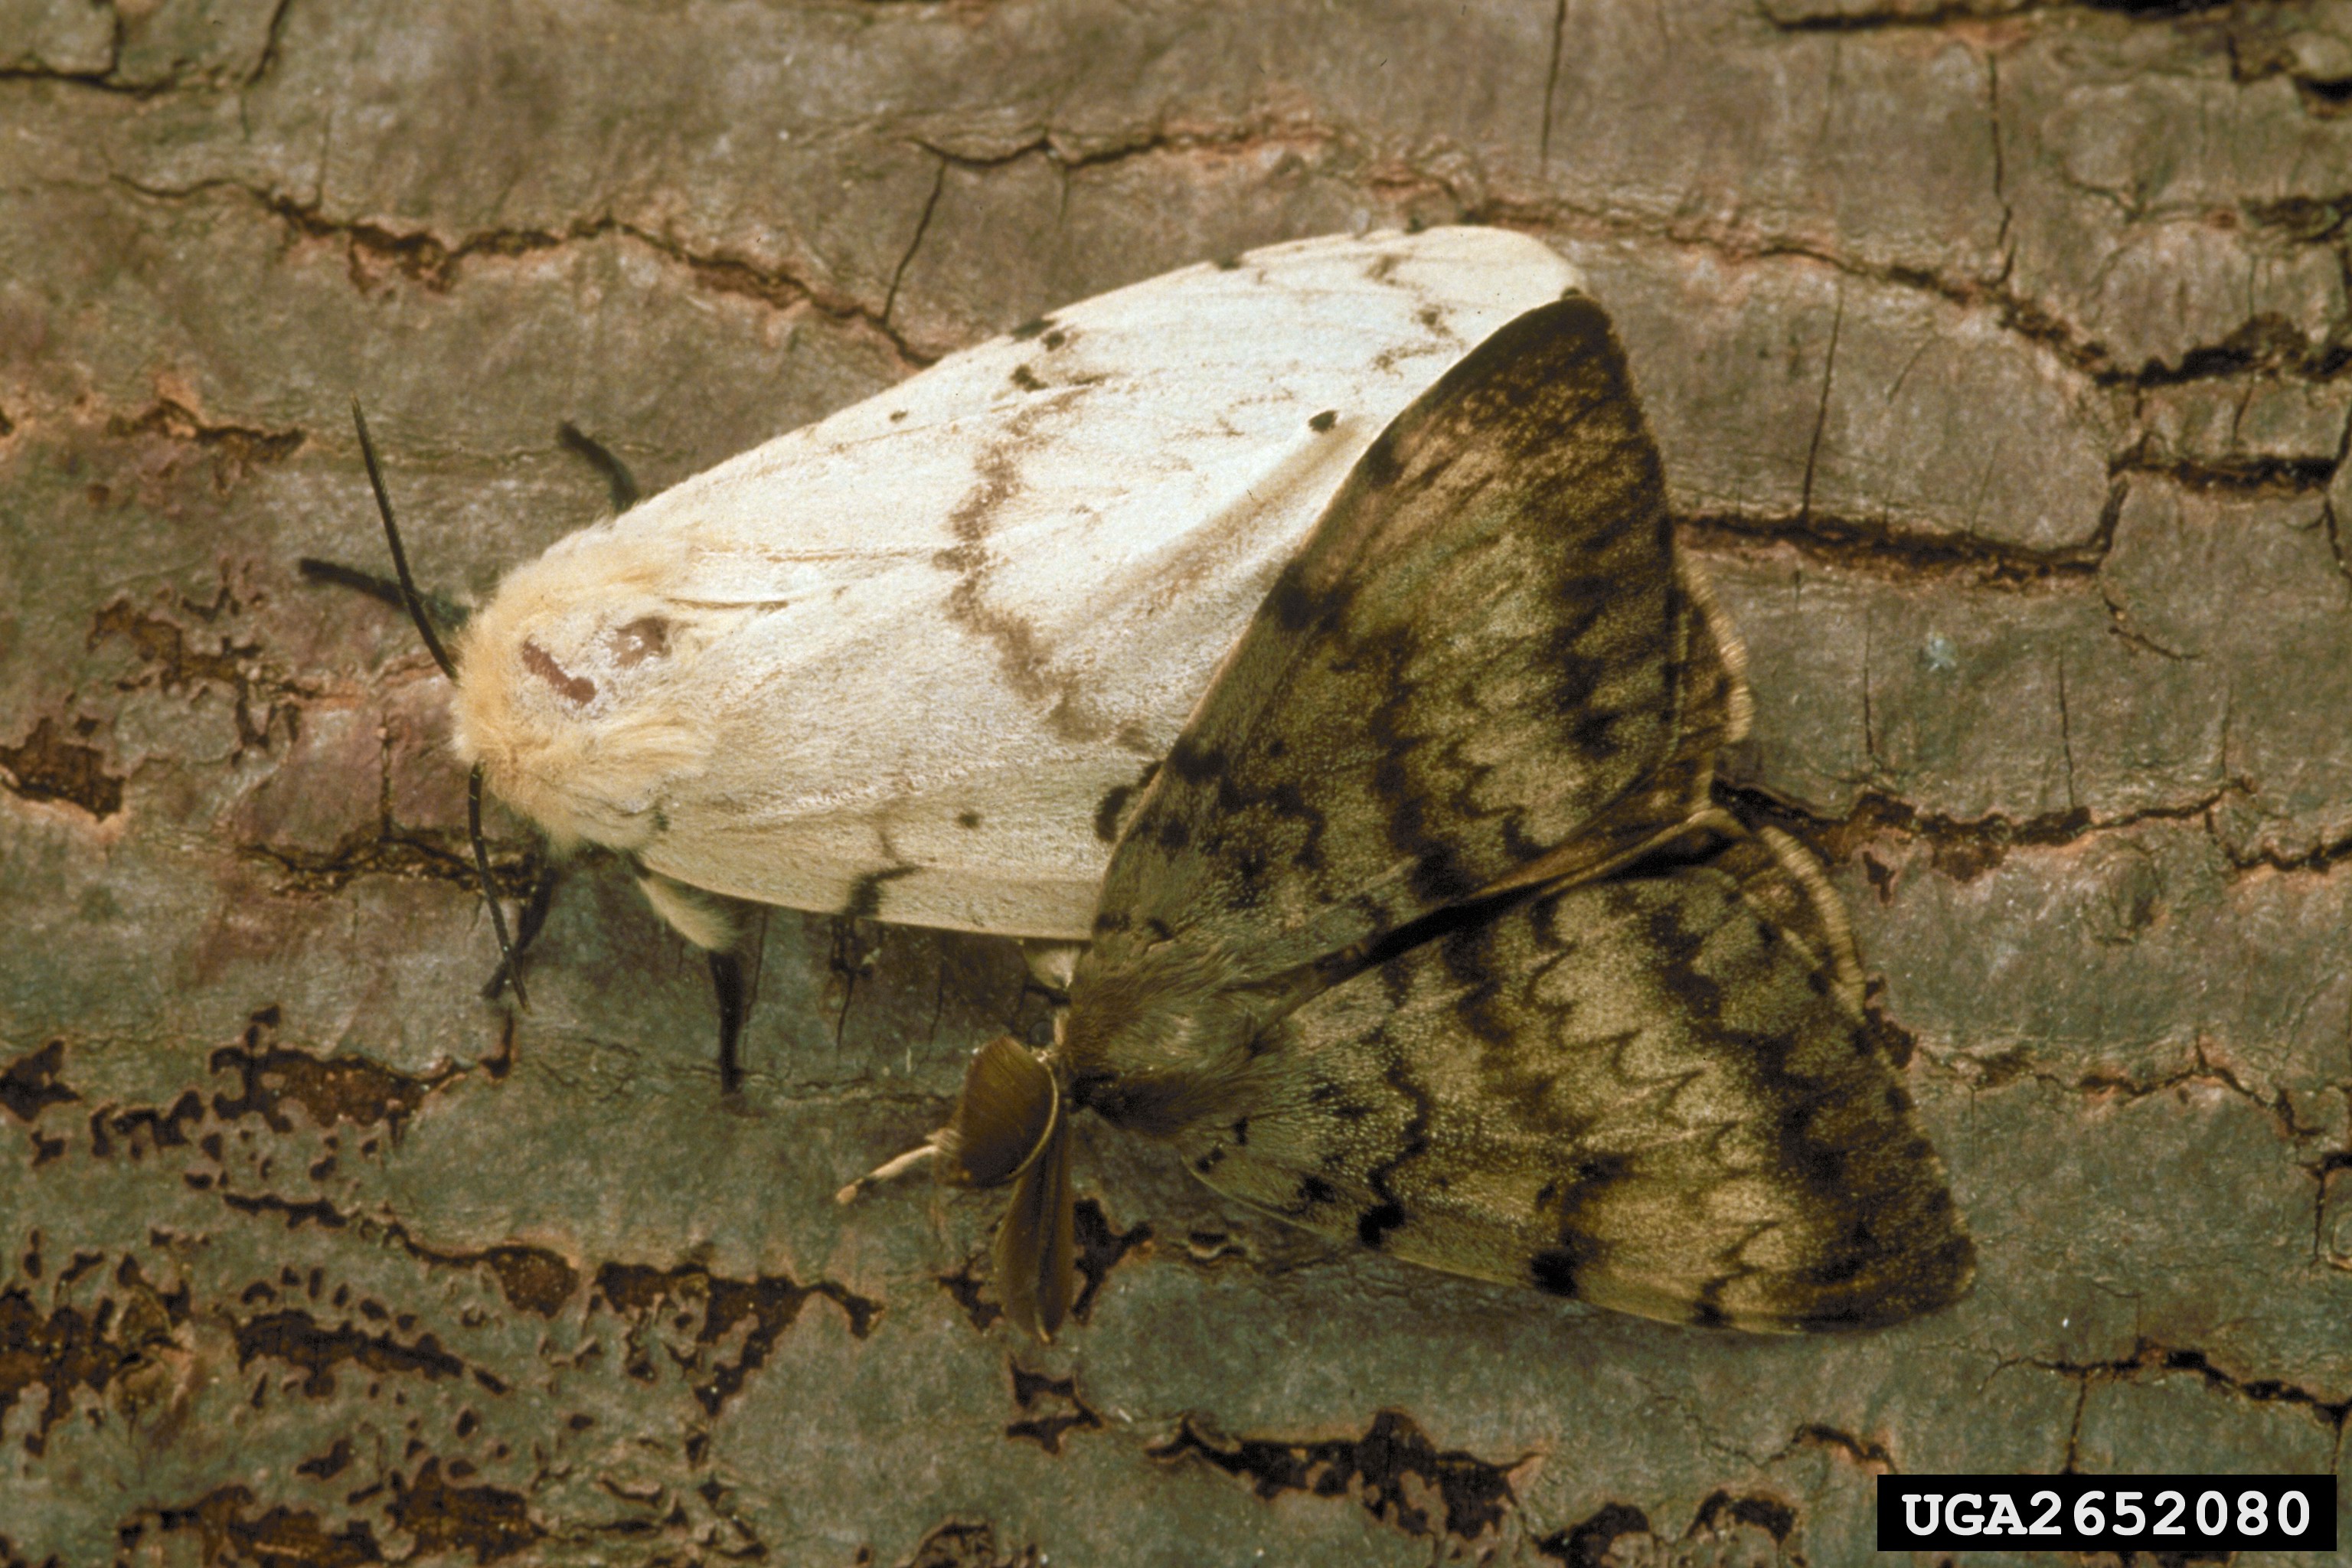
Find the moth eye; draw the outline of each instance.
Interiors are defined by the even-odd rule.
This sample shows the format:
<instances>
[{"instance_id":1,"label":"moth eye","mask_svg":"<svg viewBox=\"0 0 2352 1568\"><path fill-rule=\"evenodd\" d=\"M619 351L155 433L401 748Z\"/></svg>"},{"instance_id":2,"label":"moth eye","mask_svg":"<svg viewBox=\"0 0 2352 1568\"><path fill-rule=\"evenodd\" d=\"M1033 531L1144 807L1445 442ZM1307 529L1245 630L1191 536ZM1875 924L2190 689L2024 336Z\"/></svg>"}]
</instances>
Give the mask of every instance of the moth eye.
<instances>
[{"instance_id":1,"label":"moth eye","mask_svg":"<svg viewBox=\"0 0 2352 1568\"><path fill-rule=\"evenodd\" d=\"M585 705L595 698L598 689L590 679L573 675L531 639L525 639L520 655L526 668L549 685L558 695L577 705Z\"/></svg>"},{"instance_id":2,"label":"moth eye","mask_svg":"<svg viewBox=\"0 0 2352 1568\"><path fill-rule=\"evenodd\" d=\"M659 616L645 616L614 629L608 639L616 662L624 668L633 668L649 658L665 656L668 650L669 622Z\"/></svg>"}]
</instances>

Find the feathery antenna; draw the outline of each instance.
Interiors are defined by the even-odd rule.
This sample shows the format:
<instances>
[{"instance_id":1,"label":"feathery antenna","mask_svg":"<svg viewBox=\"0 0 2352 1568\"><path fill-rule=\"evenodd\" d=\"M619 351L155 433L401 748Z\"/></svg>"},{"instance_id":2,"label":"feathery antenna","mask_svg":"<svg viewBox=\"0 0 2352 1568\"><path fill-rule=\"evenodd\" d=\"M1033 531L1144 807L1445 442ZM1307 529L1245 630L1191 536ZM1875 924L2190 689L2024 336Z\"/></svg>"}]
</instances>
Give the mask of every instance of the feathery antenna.
<instances>
[{"instance_id":1,"label":"feathery antenna","mask_svg":"<svg viewBox=\"0 0 2352 1568\"><path fill-rule=\"evenodd\" d=\"M436 666L454 683L457 678L456 666L436 634L414 580L359 399L352 397L352 411L366 471L384 530L404 606ZM483 766L478 761L469 776L467 797L469 839L485 903L488 910L501 958L500 972L513 987L519 1005L528 1010L528 998L499 898L481 823Z\"/></svg>"},{"instance_id":2,"label":"feathery antenna","mask_svg":"<svg viewBox=\"0 0 2352 1568\"><path fill-rule=\"evenodd\" d=\"M427 649L441 671L454 682L457 679L456 668L432 625L413 578L360 403L354 395L352 410L365 467L381 517L406 608Z\"/></svg>"}]
</instances>

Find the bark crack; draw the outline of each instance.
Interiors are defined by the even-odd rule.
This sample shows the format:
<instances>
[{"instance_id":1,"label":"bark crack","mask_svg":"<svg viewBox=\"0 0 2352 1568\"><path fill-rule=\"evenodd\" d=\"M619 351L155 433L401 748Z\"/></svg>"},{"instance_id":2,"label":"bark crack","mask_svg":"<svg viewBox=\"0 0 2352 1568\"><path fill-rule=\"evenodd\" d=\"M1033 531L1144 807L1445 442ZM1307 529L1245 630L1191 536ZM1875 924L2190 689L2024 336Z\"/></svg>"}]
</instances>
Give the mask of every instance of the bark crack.
<instances>
[{"instance_id":1,"label":"bark crack","mask_svg":"<svg viewBox=\"0 0 2352 1568\"><path fill-rule=\"evenodd\" d=\"M2220 1090L2241 1100L2263 1114L2284 1143L2300 1144L2326 1135L2326 1128L2305 1125L2296 1115L2289 1091L2283 1088L2266 1097L2239 1077L2233 1068L2211 1058L2205 1037L2198 1037L2189 1063L2153 1079L2141 1080L2120 1072L2089 1071L2069 1079L2041 1066L2022 1045L1992 1053L1937 1053L1924 1049L1917 1053L1931 1068L1976 1092L1994 1092L2023 1080L2078 1099L2111 1099L2126 1106L2184 1088L2198 1087ZM2324 1177L2326 1159L2304 1168Z\"/></svg>"},{"instance_id":2,"label":"bark crack","mask_svg":"<svg viewBox=\"0 0 2352 1568\"><path fill-rule=\"evenodd\" d=\"M276 0L265 33L264 45L252 68L239 86L248 90L258 85L274 68L279 58L285 21L293 0Z\"/></svg>"},{"instance_id":3,"label":"bark crack","mask_svg":"<svg viewBox=\"0 0 2352 1568\"><path fill-rule=\"evenodd\" d=\"M878 320L886 325L890 321L903 279L926 234L944 188L947 163L943 158L938 163L932 186L920 211L912 236L894 271Z\"/></svg>"},{"instance_id":4,"label":"bark crack","mask_svg":"<svg viewBox=\"0 0 2352 1568\"><path fill-rule=\"evenodd\" d=\"M2056 661L2056 695L2061 733L2062 750L2065 772L2066 793L2070 815L2080 808L2076 782L2076 763L2071 738L2071 721L2068 700L2065 661L2062 651Z\"/></svg>"},{"instance_id":5,"label":"bark crack","mask_svg":"<svg viewBox=\"0 0 2352 1568\"><path fill-rule=\"evenodd\" d=\"M1982 0L1951 0L1922 9L1891 7L1884 10L1825 12L1788 16L1776 15L1769 0L1761 0L1757 8L1759 17L1772 29L1789 35L1942 31L1988 21L1988 10ZM2169 20L2181 16L2226 7L2232 0L2160 0L2157 3L2101 4L2098 0L2043 0L2001 8L1997 13L2000 21L2014 22L2075 14L2120 15L2149 21Z\"/></svg>"},{"instance_id":6,"label":"bark crack","mask_svg":"<svg viewBox=\"0 0 2352 1568\"><path fill-rule=\"evenodd\" d=\"M2240 786L2232 783L2196 800L2170 805L2152 805L2102 819L2084 808L2016 818L1997 813L1965 819L1937 814L1879 791L1865 791L1843 817L1822 816L1753 784L1717 780L1716 795L1737 813L1788 831L1830 865L1845 864L1874 841L1888 837L1927 845L1935 868L1965 883L2000 865L2011 850L2025 847L2063 847L2151 822L2194 822L2212 832L2212 810ZM2352 845L2334 847L2337 854L2352 852Z\"/></svg>"},{"instance_id":7,"label":"bark crack","mask_svg":"<svg viewBox=\"0 0 2352 1568\"><path fill-rule=\"evenodd\" d=\"M210 178L178 186L154 186L119 174L110 176L114 183L151 200L175 201L218 191L249 199L302 237L346 245L355 286L367 287L369 265L397 272L432 291L447 291L468 265L484 258L515 258L609 237L637 244L685 269L708 289L752 299L782 311L803 306L831 319L863 327L884 339L908 371L925 367L937 359L911 344L892 328L882 312L846 296L818 287L781 266L765 266L723 251L701 253L667 236L607 214L577 220L561 229L488 228L449 241L424 229L403 231L363 220L330 218L304 202L230 178Z\"/></svg>"},{"instance_id":8,"label":"bark crack","mask_svg":"<svg viewBox=\"0 0 2352 1568\"><path fill-rule=\"evenodd\" d=\"M1536 233L1581 233L1614 240L1649 241L1701 251L1734 263L1783 258L1811 261L1848 278L1921 292L1967 309L1987 309L2003 329L2043 348L2101 389L2133 389L2221 380L2258 371L2293 381L2322 383L2341 373L2343 356L2332 347L2310 348L2273 316L2243 322L2219 342L2189 346L2175 365L2150 361L2136 368L2118 365L2108 350L2047 308L2017 293L2005 265L1989 277L1954 277L1920 265L1851 258L1802 238L1748 237L1708 223L1638 216L1549 197L1534 201L1493 195L1465 205L1459 221L1489 224Z\"/></svg>"},{"instance_id":9,"label":"bark crack","mask_svg":"<svg viewBox=\"0 0 2352 1568\"><path fill-rule=\"evenodd\" d=\"M2253 1403L2282 1404L2305 1410L2315 1420L2340 1437L2352 1400L2336 1400L2283 1379L2245 1377L2215 1365L2206 1352L2189 1347L2174 1347L2145 1336L2137 1340L2131 1355L2109 1361L2076 1362L2057 1359L2037 1360L2029 1363L2062 1376L2082 1380L2086 1387L2093 1381L2129 1382L2148 1372L2193 1372L2210 1388Z\"/></svg>"},{"instance_id":10,"label":"bark crack","mask_svg":"<svg viewBox=\"0 0 2352 1568\"><path fill-rule=\"evenodd\" d=\"M1567 0L1556 0L1553 17L1539 138L1538 170L1548 169L1549 155L1549 151L1553 123L1554 105L1565 30Z\"/></svg>"},{"instance_id":11,"label":"bark crack","mask_svg":"<svg viewBox=\"0 0 2352 1568\"><path fill-rule=\"evenodd\" d=\"M2021 591L2089 583L2095 578L2108 544L2103 533L2095 533L2084 544L2042 550L1960 534L1931 535L1896 531L1880 519L1714 512L1676 518L1677 528L1688 545L1706 552L1752 552L1759 547L1786 547L1819 563L1905 580L1958 578L1983 587Z\"/></svg>"},{"instance_id":12,"label":"bark crack","mask_svg":"<svg viewBox=\"0 0 2352 1568\"><path fill-rule=\"evenodd\" d=\"M1842 285L1836 294L1815 423L1808 447L1798 514L1801 525L1811 517L1811 504L1819 453L1825 431L1833 382L1835 359L1841 334L1845 291Z\"/></svg>"},{"instance_id":13,"label":"bark crack","mask_svg":"<svg viewBox=\"0 0 2352 1568\"><path fill-rule=\"evenodd\" d=\"M1772 1464L1808 1449L1825 1450L1843 1457L1856 1467L1880 1473L1902 1473L1885 1444L1824 1423L1809 1423L1797 1427L1781 1448L1765 1459L1764 1464Z\"/></svg>"},{"instance_id":14,"label":"bark crack","mask_svg":"<svg viewBox=\"0 0 2352 1568\"><path fill-rule=\"evenodd\" d=\"M1989 50L1985 57L1988 94L1988 118L1992 163L1993 195L2002 212L1993 247L2000 259L2000 277L2005 280L2010 277L2014 254L2009 239L2015 212L2007 190L2004 140L2002 130L1998 53Z\"/></svg>"},{"instance_id":15,"label":"bark crack","mask_svg":"<svg viewBox=\"0 0 2352 1568\"><path fill-rule=\"evenodd\" d=\"M2295 334L2270 318L2247 321L2220 342L2194 345L2173 366L2152 362L2135 369L2116 365L2106 349L2011 289L2005 266L1991 279L1947 277L1925 267L1857 260L1792 237L1750 240L1680 223L1648 221L1559 200L1493 195L1463 196L1452 176L1431 174L1427 179L1460 198L1459 221L1532 230L1573 231L1580 226L1614 238L1644 239L1704 250L1733 260L1807 259L1848 277L1924 292L1962 307L1990 309L2003 328L2042 346L2101 388L2146 387L2220 379L2263 369L2291 379L2323 380L2338 368L2332 351L2308 349ZM492 229L447 242L425 231L403 232L362 221L326 218L310 204L223 176L171 187L148 186L118 173L111 179L151 198L166 199L214 188L239 190L308 236L344 240L359 253L436 287L446 287L461 263L483 255L515 255L614 234L632 238L690 270L708 286L786 308L803 303L826 315L867 325L884 336L911 369L936 359L908 343L873 307L818 287L780 267L762 266L729 254L701 254L668 237L607 215L576 220L561 229ZM1070 150L1049 130L1002 152L961 153L925 138L913 142L959 168L992 169L1032 156L1046 156L1066 173L1160 153L1227 153L1273 142L1326 145L1348 140L1343 133L1305 121L1275 127L1261 121L1181 133L1156 130L1087 150Z\"/></svg>"},{"instance_id":16,"label":"bark crack","mask_svg":"<svg viewBox=\"0 0 2352 1568\"><path fill-rule=\"evenodd\" d=\"M2338 515L2331 485L2331 490L2322 506L2321 520L2337 572L2345 579L2348 597L2352 597L2352 558L2347 558L2342 521ZM2340 436L2331 479L2343 473L2347 461L2352 461L2352 418L2347 418L2345 428Z\"/></svg>"}]
</instances>

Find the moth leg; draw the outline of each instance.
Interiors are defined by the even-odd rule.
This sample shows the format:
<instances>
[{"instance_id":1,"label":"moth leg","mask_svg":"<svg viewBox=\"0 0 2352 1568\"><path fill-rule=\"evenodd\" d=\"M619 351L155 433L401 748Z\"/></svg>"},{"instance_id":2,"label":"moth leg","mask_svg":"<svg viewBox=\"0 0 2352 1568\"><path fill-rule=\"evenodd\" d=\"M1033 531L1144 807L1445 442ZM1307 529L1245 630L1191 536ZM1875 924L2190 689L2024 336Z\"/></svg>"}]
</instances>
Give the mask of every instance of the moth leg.
<instances>
[{"instance_id":1,"label":"moth leg","mask_svg":"<svg viewBox=\"0 0 2352 1568\"><path fill-rule=\"evenodd\" d=\"M741 1029L756 994L757 960L764 945L764 910L759 906L712 892L639 867L638 885L657 914L687 941L706 952L716 995L719 1030L718 1059L723 1094L739 1090L742 1076L738 1048Z\"/></svg>"},{"instance_id":2,"label":"moth leg","mask_svg":"<svg viewBox=\"0 0 2352 1568\"><path fill-rule=\"evenodd\" d=\"M722 1094L732 1095L740 1089L742 1076L740 1057L740 1037L747 1007L747 994L743 963L736 952L714 949L707 953L719 1014L718 1063Z\"/></svg>"},{"instance_id":3,"label":"moth leg","mask_svg":"<svg viewBox=\"0 0 2352 1568\"><path fill-rule=\"evenodd\" d=\"M543 928L561 875L556 864L550 860L540 867L520 909L517 932L511 947L511 960L503 956L480 992L484 1000L495 1001L502 994L510 981L512 965L520 962Z\"/></svg>"},{"instance_id":4,"label":"moth leg","mask_svg":"<svg viewBox=\"0 0 2352 1568\"><path fill-rule=\"evenodd\" d=\"M867 1188L896 1178L941 1152L939 1143L928 1141L896 1156L837 1190L835 1195L837 1203L845 1205L851 1203Z\"/></svg>"},{"instance_id":5,"label":"moth leg","mask_svg":"<svg viewBox=\"0 0 2352 1568\"><path fill-rule=\"evenodd\" d=\"M708 956L719 1020L718 1062L723 1096L731 1096L740 1089L742 1075L740 1054L740 1033L757 993L760 960L764 951L766 909L761 906L745 906L739 911L743 917L730 947L709 950Z\"/></svg>"}]
</instances>

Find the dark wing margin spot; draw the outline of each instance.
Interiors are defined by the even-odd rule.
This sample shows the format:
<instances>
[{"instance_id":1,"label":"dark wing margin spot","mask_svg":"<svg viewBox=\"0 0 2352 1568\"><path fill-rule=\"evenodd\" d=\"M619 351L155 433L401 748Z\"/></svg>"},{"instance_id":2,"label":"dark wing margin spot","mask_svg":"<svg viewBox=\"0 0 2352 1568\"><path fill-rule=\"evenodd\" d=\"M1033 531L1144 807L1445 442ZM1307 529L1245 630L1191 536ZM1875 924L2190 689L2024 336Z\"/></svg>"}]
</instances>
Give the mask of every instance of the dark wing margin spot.
<instances>
[{"instance_id":1,"label":"dark wing margin spot","mask_svg":"<svg viewBox=\"0 0 2352 1568\"><path fill-rule=\"evenodd\" d=\"M1145 765L1133 784L1118 785L1106 792L1097 805L1093 823L1093 829L1097 838L1106 845L1116 842L1122 819L1130 802L1155 776L1160 764L1156 761Z\"/></svg>"},{"instance_id":2,"label":"dark wing margin spot","mask_svg":"<svg viewBox=\"0 0 2352 1568\"><path fill-rule=\"evenodd\" d=\"M1309 428L1318 433L1328 433L1336 425L1338 416L1336 411L1327 409L1311 416L1307 422Z\"/></svg>"},{"instance_id":3,"label":"dark wing margin spot","mask_svg":"<svg viewBox=\"0 0 2352 1568\"><path fill-rule=\"evenodd\" d=\"M1014 327L1009 335L1016 341L1026 341L1035 338L1051 329L1055 323L1050 317L1037 317Z\"/></svg>"},{"instance_id":4,"label":"dark wing margin spot","mask_svg":"<svg viewBox=\"0 0 2352 1568\"><path fill-rule=\"evenodd\" d=\"M890 881L912 874L919 868L912 864L884 868L866 874L854 884L839 913L847 918L874 919L879 915L882 888Z\"/></svg>"},{"instance_id":5,"label":"dark wing margin spot","mask_svg":"<svg viewBox=\"0 0 2352 1568\"><path fill-rule=\"evenodd\" d=\"M1271 616L1285 631L1296 633L1305 629L1330 607L1329 600L1307 587L1304 574L1295 561L1281 572L1257 614Z\"/></svg>"},{"instance_id":6,"label":"dark wing margin spot","mask_svg":"<svg viewBox=\"0 0 2352 1568\"><path fill-rule=\"evenodd\" d=\"M1392 424L1375 439L1359 460L1357 471L1367 489L1377 490L1393 486L1404 472L1404 461L1398 448L1397 426Z\"/></svg>"},{"instance_id":7,"label":"dark wing margin spot","mask_svg":"<svg viewBox=\"0 0 2352 1568\"><path fill-rule=\"evenodd\" d=\"M1227 770L1227 761L1214 745L1205 744L1189 733L1179 740L1167 759L1167 764L1176 777L1187 784L1198 784L1219 777Z\"/></svg>"},{"instance_id":8,"label":"dark wing margin spot","mask_svg":"<svg viewBox=\"0 0 2352 1568\"><path fill-rule=\"evenodd\" d=\"M1577 1279L1579 1268L1584 1261L1573 1249L1559 1247L1536 1254L1529 1261L1530 1281L1538 1290L1558 1297L1574 1299L1580 1295Z\"/></svg>"},{"instance_id":9,"label":"dark wing margin spot","mask_svg":"<svg viewBox=\"0 0 2352 1568\"><path fill-rule=\"evenodd\" d=\"M1382 1247L1387 1234L1402 1226L1407 1218L1406 1212L1399 1202L1392 1199L1361 1214L1358 1225L1358 1237L1362 1245L1376 1251Z\"/></svg>"},{"instance_id":10,"label":"dark wing margin spot","mask_svg":"<svg viewBox=\"0 0 2352 1568\"><path fill-rule=\"evenodd\" d=\"M1134 792L1134 786L1122 784L1114 787L1106 793L1099 803L1093 822L1094 832L1099 841L1108 844L1116 841L1118 823L1126 804Z\"/></svg>"}]
</instances>

